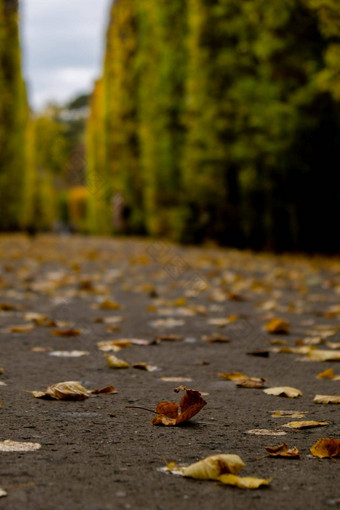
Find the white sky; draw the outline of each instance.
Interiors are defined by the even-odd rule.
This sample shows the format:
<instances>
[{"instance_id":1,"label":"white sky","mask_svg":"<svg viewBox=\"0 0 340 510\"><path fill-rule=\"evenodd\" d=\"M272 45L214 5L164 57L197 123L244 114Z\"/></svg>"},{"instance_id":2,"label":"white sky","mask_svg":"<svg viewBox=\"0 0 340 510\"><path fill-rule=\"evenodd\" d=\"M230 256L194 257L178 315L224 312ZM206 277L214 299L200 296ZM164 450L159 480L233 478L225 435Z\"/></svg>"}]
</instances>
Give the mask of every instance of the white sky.
<instances>
[{"instance_id":1,"label":"white sky","mask_svg":"<svg viewBox=\"0 0 340 510\"><path fill-rule=\"evenodd\" d=\"M105 34L111 0L21 0L21 36L23 52L23 62L24 74L28 89L30 104L36 109L40 109L49 101L63 102L73 98L79 93L90 91L94 80L100 75Z\"/></svg>"}]
</instances>

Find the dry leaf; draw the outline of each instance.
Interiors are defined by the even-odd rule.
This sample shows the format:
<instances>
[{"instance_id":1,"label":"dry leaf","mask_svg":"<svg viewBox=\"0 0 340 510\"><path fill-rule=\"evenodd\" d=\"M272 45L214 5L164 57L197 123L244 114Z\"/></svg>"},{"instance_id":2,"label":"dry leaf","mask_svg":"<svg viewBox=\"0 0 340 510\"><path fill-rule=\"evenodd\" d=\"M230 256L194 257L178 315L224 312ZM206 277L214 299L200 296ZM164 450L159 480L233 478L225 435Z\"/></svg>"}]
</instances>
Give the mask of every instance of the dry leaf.
<instances>
[{"instance_id":1,"label":"dry leaf","mask_svg":"<svg viewBox=\"0 0 340 510\"><path fill-rule=\"evenodd\" d=\"M47 398L59 400L83 400L89 397L88 391L77 381L67 381L52 385L44 392L37 391L33 391L32 394L37 398Z\"/></svg>"},{"instance_id":2,"label":"dry leaf","mask_svg":"<svg viewBox=\"0 0 340 510\"><path fill-rule=\"evenodd\" d=\"M163 328L170 328L182 326L185 324L184 320L178 319L174 319L170 317L170 318L155 320L156 321L151 321L150 324L151 326L158 329Z\"/></svg>"},{"instance_id":3,"label":"dry leaf","mask_svg":"<svg viewBox=\"0 0 340 510\"><path fill-rule=\"evenodd\" d=\"M301 418L304 418L305 415L309 413L306 411L298 411L280 410L276 410L274 411L268 411L268 413L272 413L272 417L276 418L281 417Z\"/></svg>"},{"instance_id":4,"label":"dry leaf","mask_svg":"<svg viewBox=\"0 0 340 510\"><path fill-rule=\"evenodd\" d=\"M280 436L288 434L284 431L277 430L261 429L254 429L246 431L247 434L257 435L261 435Z\"/></svg>"},{"instance_id":5,"label":"dry leaf","mask_svg":"<svg viewBox=\"0 0 340 510\"><path fill-rule=\"evenodd\" d=\"M51 350L51 348L47 347L32 347L30 350L33 352L50 352Z\"/></svg>"},{"instance_id":6,"label":"dry leaf","mask_svg":"<svg viewBox=\"0 0 340 510\"><path fill-rule=\"evenodd\" d=\"M34 330L34 326L32 325L22 325L20 326L14 326L10 327L10 332L15 333L28 333Z\"/></svg>"},{"instance_id":7,"label":"dry leaf","mask_svg":"<svg viewBox=\"0 0 340 510\"><path fill-rule=\"evenodd\" d=\"M334 379L335 375L334 374L334 370L333 368L329 368L318 374L317 375L316 377L322 379Z\"/></svg>"},{"instance_id":8,"label":"dry leaf","mask_svg":"<svg viewBox=\"0 0 340 510\"><path fill-rule=\"evenodd\" d=\"M75 350L71 351L55 351L49 352L50 357L51 356L60 357L66 357L73 358L85 356L90 354L89 351L82 351Z\"/></svg>"},{"instance_id":9,"label":"dry leaf","mask_svg":"<svg viewBox=\"0 0 340 510\"><path fill-rule=\"evenodd\" d=\"M224 474L235 474L245 467L245 464L238 455L230 454L217 454L205 458L191 465L180 467L176 465L168 465L165 471L201 480L216 480L220 476Z\"/></svg>"},{"instance_id":10,"label":"dry leaf","mask_svg":"<svg viewBox=\"0 0 340 510\"><path fill-rule=\"evenodd\" d=\"M232 380L233 381L238 380L249 377L240 372L232 372L230 373L220 373L217 375L228 380Z\"/></svg>"},{"instance_id":11,"label":"dry leaf","mask_svg":"<svg viewBox=\"0 0 340 510\"><path fill-rule=\"evenodd\" d=\"M263 378L248 377L246 377L235 381L236 386L243 388L256 389L260 389L264 387L264 382L267 380Z\"/></svg>"},{"instance_id":12,"label":"dry leaf","mask_svg":"<svg viewBox=\"0 0 340 510\"><path fill-rule=\"evenodd\" d=\"M236 486L242 489L256 489L263 485L267 485L271 482L272 478L268 479L261 479L253 477L241 477L234 475L230 474L226 474L221 476L217 479L224 484L229 485Z\"/></svg>"},{"instance_id":13,"label":"dry leaf","mask_svg":"<svg viewBox=\"0 0 340 510\"><path fill-rule=\"evenodd\" d=\"M166 335L161 335L156 337L153 342L154 343L159 343L163 341L180 341L184 340L184 337L180 335L172 334L164 334Z\"/></svg>"},{"instance_id":14,"label":"dry leaf","mask_svg":"<svg viewBox=\"0 0 340 510\"><path fill-rule=\"evenodd\" d=\"M81 334L81 330L80 330L76 328L71 328L67 329L56 329L52 331L53 336L68 337L73 337L77 336Z\"/></svg>"},{"instance_id":15,"label":"dry leaf","mask_svg":"<svg viewBox=\"0 0 340 510\"><path fill-rule=\"evenodd\" d=\"M229 337L220 335L209 336L207 335L203 335L202 338L203 341L210 343L226 343L231 341L231 339Z\"/></svg>"},{"instance_id":16,"label":"dry leaf","mask_svg":"<svg viewBox=\"0 0 340 510\"><path fill-rule=\"evenodd\" d=\"M84 387L77 381L68 381L55 384L47 388L48 389L44 392L35 391L31 392L36 398L41 398L61 400L69 400L73 401L84 400L88 398L90 394L111 393L116 393L116 389L112 386L108 386L101 389L88 390Z\"/></svg>"},{"instance_id":17,"label":"dry leaf","mask_svg":"<svg viewBox=\"0 0 340 510\"><path fill-rule=\"evenodd\" d=\"M249 351L245 354L255 356L268 358L270 353L269 352L268 350L263 350L257 349L253 351Z\"/></svg>"},{"instance_id":18,"label":"dry leaf","mask_svg":"<svg viewBox=\"0 0 340 510\"><path fill-rule=\"evenodd\" d=\"M105 357L106 358L108 367L113 369L128 368L129 368L129 364L123 360L118 358L115 356L106 354Z\"/></svg>"},{"instance_id":19,"label":"dry leaf","mask_svg":"<svg viewBox=\"0 0 340 510\"><path fill-rule=\"evenodd\" d=\"M99 389L88 390L88 393L96 395L97 394L113 394L117 393L117 391L114 386L110 385Z\"/></svg>"},{"instance_id":20,"label":"dry leaf","mask_svg":"<svg viewBox=\"0 0 340 510\"><path fill-rule=\"evenodd\" d=\"M266 324L266 328L269 333L272 334L289 334L290 332L290 324L287 320L278 318L274 318Z\"/></svg>"},{"instance_id":21,"label":"dry leaf","mask_svg":"<svg viewBox=\"0 0 340 510\"><path fill-rule=\"evenodd\" d=\"M315 395L314 399L312 400L316 403L321 404L339 404L340 402L340 396L326 395Z\"/></svg>"},{"instance_id":22,"label":"dry leaf","mask_svg":"<svg viewBox=\"0 0 340 510\"><path fill-rule=\"evenodd\" d=\"M324 362L327 361L340 361L340 352L337 352L325 350L321 350L315 349L316 350L311 350L308 354L308 356L311 360L316 361Z\"/></svg>"},{"instance_id":23,"label":"dry leaf","mask_svg":"<svg viewBox=\"0 0 340 510\"><path fill-rule=\"evenodd\" d=\"M18 442L10 440L3 440L5 441L0 441L0 451L5 452L22 452L33 451L37 450L41 448L41 444L37 443L25 442Z\"/></svg>"},{"instance_id":24,"label":"dry leaf","mask_svg":"<svg viewBox=\"0 0 340 510\"><path fill-rule=\"evenodd\" d=\"M213 325L219 327L224 327L229 324L236 322L236 321L238 318L238 316L236 315L232 315L227 318L212 318L207 321L209 325Z\"/></svg>"},{"instance_id":25,"label":"dry leaf","mask_svg":"<svg viewBox=\"0 0 340 510\"><path fill-rule=\"evenodd\" d=\"M18 307L13 305L9 303L0 303L0 311L16 311L20 309Z\"/></svg>"},{"instance_id":26,"label":"dry leaf","mask_svg":"<svg viewBox=\"0 0 340 510\"><path fill-rule=\"evenodd\" d=\"M200 480L217 480L224 484L236 486L243 489L255 489L262 485L266 485L271 481L269 480L259 479L251 477L240 477L235 475L246 465L238 455L228 454L219 454L217 455L210 456L189 466L181 467L170 465L167 466L166 471L192 478Z\"/></svg>"},{"instance_id":27,"label":"dry leaf","mask_svg":"<svg viewBox=\"0 0 340 510\"><path fill-rule=\"evenodd\" d=\"M325 458L340 457L340 439L320 438L310 449L313 456L321 458Z\"/></svg>"},{"instance_id":28,"label":"dry leaf","mask_svg":"<svg viewBox=\"0 0 340 510\"><path fill-rule=\"evenodd\" d=\"M0 497L4 497L8 495L8 494L4 489L0 488Z\"/></svg>"},{"instance_id":29,"label":"dry leaf","mask_svg":"<svg viewBox=\"0 0 340 510\"><path fill-rule=\"evenodd\" d=\"M162 377L161 380L167 382L190 382L193 380L190 378L186 377L182 377L178 376L180 377Z\"/></svg>"},{"instance_id":30,"label":"dry leaf","mask_svg":"<svg viewBox=\"0 0 340 510\"><path fill-rule=\"evenodd\" d=\"M325 426L329 425L329 423L324 421L323 422L311 420L309 421L293 421L283 425L281 426L296 429L303 429L312 428L320 426Z\"/></svg>"},{"instance_id":31,"label":"dry leaf","mask_svg":"<svg viewBox=\"0 0 340 510\"><path fill-rule=\"evenodd\" d=\"M105 299L96 307L103 310L117 310L121 308L119 304L116 302L109 299Z\"/></svg>"},{"instance_id":32,"label":"dry leaf","mask_svg":"<svg viewBox=\"0 0 340 510\"><path fill-rule=\"evenodd\" d=\"M161 424L169 426L174 426L189 420L199 412L207 403L201 396L200 392L194 390L186 389L186 393L182 398L179 405L175 402L171 402L165 401L158 404L156 408L156 416L152 419L151 424L156 425Z\"/></svg>"},{"instance_id":33,"label":"dry leaf","mask_svg":"<svg viewBox=\"0 0 340 510\"><path fill-rule=\"evenodd\" d=\"M151 372L159 370L157 366L148 365L147 363L141 362L143 363L135 363L130 366L133 368L134 368Z\"/></svg>"},{"instance_id":34,"label":"dry leaf","mask_svg":"<svg viewBox=\"0 0 340 510\"><path fill-rule=\"evenodd\" d=\"M132 345L131 341L129 340L118 340L114 341L102 341L97 343L98 348L102 351L107 352L111 351L118 352L124 348Z\"/></svg>"},{"instance_id":35,"label":"dry leaf","mask_svg":"<svg viewBox=\"0 0 340 510\"><path fill-rule=\"evenodd\" d=\"M291 387L271 387L273 388L268 388L263 390L266 394L276 396L285 397L296 398L302 395L301 391L295 388Z\"/></svg>"},{"instance_id":36,"label":"dry leaf","mask_svg":"<svg viewBox=\"0 0 340 510\"><path fill-rule=\"evenodd\" d=\"M295 447L290 448L284 443L281 444L281 445L273 447L265 447L265 449L271 457L281 457L294 458L299 457L300 453L297 447L293 446Z\"/></svg>"}]
</instances>

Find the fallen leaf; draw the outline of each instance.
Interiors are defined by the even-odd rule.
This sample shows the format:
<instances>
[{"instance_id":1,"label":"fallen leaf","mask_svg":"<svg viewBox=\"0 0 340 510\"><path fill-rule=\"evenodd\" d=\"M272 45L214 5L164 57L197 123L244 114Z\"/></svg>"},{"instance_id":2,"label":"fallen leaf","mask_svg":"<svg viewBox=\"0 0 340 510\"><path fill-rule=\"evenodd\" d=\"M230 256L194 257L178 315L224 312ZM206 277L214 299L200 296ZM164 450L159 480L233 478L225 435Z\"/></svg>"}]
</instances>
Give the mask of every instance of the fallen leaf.
<instances>
[{"instance_id":1,"label":"fallen leaf","mask_svg":"<svg viewBox=\"0 0 340 510\"><path fill-rule=\"evenodd\" d=\"M0 441L0 451L5 452L22 452L33 451L37 450L41 448L41 444L37 443L27 442L18 442L10 440L3 440L5 441Z\"/></svg>"},{"instance_id":2,"label":"fallen leaf","mask_svg":"<svg viewBox=\"0 0 340 510\"><path fill-rule=\"evenodd\" d=\"M230 373L220 373L217 375L228 380L232 380L233 381L238 380L249 377L240 372L232 372Z\"/></svg>"},{"instance_id":3,"label":"fallen leaf","mask_svg":"<svg viewBox=\"0 0 340 510\"><path fill-rule=\"evenodd\" d=\"M295 388L291 387L271 387L273 388L268 388L263 390L266 394L276 396L295 398L296 398L302 395L301 391Z\"/></svg>"},{"instance_id":4,"label":"fallen leaf","mask_svg":"<svg viewBox=\"0 0 340 510\"><path fill-rule=\"evenodd\" d=\"M268 358L270 353L269 352L268 350L263 350L257 349L253 351L249 351L245 354L255 356Z\"/></svg>"},{"instance_id":5,"label":"fallen leaf","mask_svg":"<svg viewBox=\"0 0 340 510\"><path fill-rule=\"evenodd\" d=\"M326 395L315 395L314 399L312 400L316 403L321 404L339 404L340 402L340 396Z\"/></svg>"},{"instance_id":6,"label":"fallen leaf","mask_svg":"<svg viewBox=\"0 0 340 510\"><path fill-rule=\"evenodd\" d=\"M164 334L166 335L161 335L156 337L153 342L154 343L159 343L163 341L180 341L184 340L184 337L180 335L172 334Z\"/></svg>"},{"instance_id":7,"label":"fallen leaf","mask_svg":"<svg viewBox=\"0 0 340 510\"><path fill-rule=\"evenodd\" d=\"M276 410L274 411L268 411L268 413L272 413L272 417L276 418L281 417L301 418L302 418L307 414L309 414L309 412L305 411L298 411L280 410Z\"/></svg>"},{"instance_id":8,"label":"fallen leaf","mask_svg":"<svg viewBox=\"0 0 340 510\"><path fill-rule=\"evenodd\" d=\"M8 495L8 494L4 489L0 488L0 497L4 497Z\"/></svg>"},{"instance_id":9,"label":"fallen leaf","mask_svg":"<svg viewBox=\"0 0 340 510\"><path fill-rule=\"evenodd\" d=\"M201 480L215 480L223 474L236 474L245 467L245 464L239 456L234 454L219 454L215 455L209 456L197 462L187 466L179 467L176 465L172 468L168 466L168 470L166 471Z\"/></svg>"},{"instance_id":10,"label":"fallen leaf","mask_svg":"<svg viewBox=\"0 0 340 510\"><path fill-rule=\"evenodd\" d=\"M0 303L0 311L15 311L19 308L9 303Z\"/></svg>"},{"instance_id":11,"label":"fallen leaf","mask_svg":"<svg viewBox=\"0 0 340 510\"><path fill-rule=\"evenodd\" d=\"M313 456L321 458L325 458L340 457L340 439L320 438L310 449Z\"/></svg>"},{"instance_id":12,"label":"fallen leaf","mask_svg":"<svg viewBox=\"0 0 340 510\"><path fill-rule=\"evenodd\" d=\"M129 368L129 364L123 360L116 357L117 356L105 354L105 359L106 357L108 367L113 369L128 368Z\"/></svg>"},{"instance_id":13,"label":"fallen leaf","mask_svg":"<svg viewBox=\"0 0 340 510\"><path fill-rule=\"evenodd\" d=\"M157 366L148 365L147 363L141 362L143 363L135 363L130 366L133 368L143 370L151 372L159 370Z\"/></svg>"},{"instance_id":14,"label":"fallen leaf","mask_svg":"<svg viewBox=\"0 0 340 510\"><path fill-rule=\"evenodd\" d=\"M289 448L285 443L281 443L283 444L273 447L269 447L269 446L265 447L265 449L271 457L283 457L294 458L299 457L300 453L297 447L293 446L295 447Z\"/></svg>"},{"instance_id":15,"label":"fallen leaf","mask_svg":"<svg viewBox=\"0 0 340 510\"><path fill-rule=\"evenodd\" d=\"M10 328L10 332L15 333L28 333L34 330L34 326L32 325L22 325L20 326L11 326Z\"/></svg>"},{"instance_id":16,"label":"fallen leaf","mask_svg":"<svg viewBox=\"0 0 340 510\"><path fill-rule=\"evenodd\" d=\"M219 454L217 455L210 456L189 466L179 467L176 465L168 465L165 471L199 480L215 480L224 484L236 486L243 489L255 489L262 485L266 485L271 481L250 477L240 477L235 475L246 466L238 455L228 454Z\"/></svg>"},{"instance_id":17,"label":"fallen leaf","mask_svg":"<svg viewBox=\"0 0 340 510\"><path fill-rule=\"evenodd\" d=\"M151 424L156 425L161 424L169 426L174 426L189 420L199 412L207 403L201 396L200 392L194 390L186 389L186 393L182 398L179 405L175 402L170 402L166 401L159 403L156 407L156 416L152 419Z\"/></svg>"},{"instance_id":18,"label":"fallen leaf","mask_svg":"<svg viewBox=\"0 0 340 510\"><path fill-rule=\"evenodd\" d=\"M283 425L281 426L296 429L303 429L312 428L320 426L325 426L329 425L329 423L324 421L323 422L311 420L309 421L293 421Z\"/></svg>"},{"instance_id":19,"label":"fallen leaf","mask_svg":"<svg viewBox=\"0 0 340 510\"><path fill-rule=\"evenodd\" d=\"M256 489L263 485L267 485L271 482L272 478L268 479L261 479L253 477L241 477L234 475L230 474L226 474L221 476L217 479L224 484L229 485L236 486L242 489Z\"/></svg>"},{"instance_id":20,"label":"fallen leaf","mask_svg":"<svg viewBox=\"0 0 340 510\"><path fill-rule=\"evenodd\" d=\"M272 334L289 334L290 332L290 324L287 320L278 318L274 318L266 324L266 328L269 333Z\"/></svg>"},{"instance_id":21,"label":"fallen leaf","mask_svg":"<svg viewBox=\"0 0 340 510\"><path fill-rule=\"evenodd\" d=\"M232 315L226 318L212 318L208 320L208 324L211 325L213 325L219 327L224 327L229 324L231 324L237 321L238 317L237 315Z\"/></svg>"},{"instance_id":22,"label":"fallen leaf","mask_svg":"<svg viewBox=\"0 0 340 510\"><path fill-rule=\"evenodd\" d=\"M112 394L117 393L117 391L114 386L110 385L99 389L88 390L88 393L96 395L97 394Z\"/></svg>"},{"instance_id":23,"label":"fallen leaf","mask_svg":"<svg viewBox=\"0 0 340 510\"><path fill-rule=\"evenodd\" d=\"M333 368L329 368L318 374L317 375L316 377L322 379L334 379L335 375L334 374L334 370Z\"/></svg>"},{"instance_id":24,"label":"fallen leaf","mask_svg":"<svg viewBox=\"0 0 340 510\"><path fill-rule=\"evenodd\" d=\"M312 350L308 353L308 357L312 360L315 361L319 361L323 362L328 361L340 361L340 352L337 352L325 350L321 350L315 349L316 350Z\"/></svg>"},{"instance_id":25,"label":"fallen leaf","mask_svg":"<svg viewBox=\"0 0 340 510\"><path fill-rule=\"evenodd\" d=\"M51 348L47 347L32 347L30 350L33 352L50 352L51 350Z\"/></svg>"},{"instance_id":26,"label":"fallen leaf","mask_svg":"<svg viewBox=\"0 0 340 510\"><path fill-rule=\"evenodd\" d=\"M73 401L84 400L88 398L92 394L102 394L117 393L113 386L108 386L101 389L88 390L84 387L77 381L68 381L55 384L48 387L45 392L35 391L30 392L37 398L41 398L61 400L69 400Z\"/></svg>"},{"instance_id":27,"label":"fallen leaf","mask_svg":"<svg viewBox=\"0 0 340 510\"><path fill-rule=\"evenodd\" d=\"M52 331L53 336L68 337L73 337L77 336L81 334L81 330L80 330L76 328L70 328L66 329L56 329Z\"/></svg>"},{"instance_id":28,"label":"fallen leaf","mask_svg":"<svg viewBox=\"0 0 340 510\"><path fill-rule=\"evenodd\" d=\"M178 376L180 377L162 377L161 380L167 382L190 382L193 380L190 378L186 377L182 377Z\"/></svg>"},{"instance_id":29,"label":"fallen leaf","mask_svg":"<svg viewBox=\"0 0 340 510\"><path fill-rule=\"evenodd\" d=\"M155 328L159 329L160 328L170 328L182 326L185 324L184 320L179 319L167 318L165 319L161 319L153 321L150 322L150 325Z\"/></svg>"},{"instance_id":30,"label":"fallen leaf","mask_svg":"<svg viewBox=\"0 0 340 510\"><path fill-rule=\"evenodd\" d=\"M207 335L203 335L202 338L203 341L210 343L226 343L231 341L231 339L229 337L220 335L209 336Z\"/></svg>"},{"instance_id":31,"label":"fallen leaf","mask_svg":"<svg viewBox=\"0 0 340 510\"><path fill-rule=\"evenodd\" d=\"M98 305L97 306L98 309L107 310L117 310L121 308L119 304L116 302L109 299L105 299Z\"/></svg>"},{"instance_id":32,"label":"fallen leaf","mask_svg":"<svg viewBox=\"0 0 340 510\"><path fill-rule=\"evenodd\" d=\"M256 389L260 389L264 387L264 382L265 384L266 379L262 378L248 377L246 377L235 381L236 386L243 388Z\"/></svg>"},{"instance_id":33,"label":"fallen leaf","mask_svg":"<svg viewBox=\"0 0 340 510\"><path fill-rule=\"evenodd\" d=\"M89 351L82 351L75 350L71 351L55 351L49 352L50 357L51 356L60 357L66 357L73 358L85 356L90 354Z\"/></svg>"},{"instance_id":34,"label":"fallen leaf","mask_svg":"<svg viewBox=\"0 0 340 510\"><path fill-rule=\"evenodd\" d=\"M102 341L97 343L98 348L102 351L107 352L111 351L118 352L124 348L132 345L131 341L129 340L118 340L114 341Z\"/></svg>"},{"instance_id":35,"label":"fallen leaf","mask_svg":"<svg viewBox=\"0 0 340 510\"><path fill-rule=\"evenodd\" d=\"M45 392L33 391L32 394L37 398L47 398L59 400L83 400L89 397L88 391L77 381L66 381L49 386Z\"/></svg>"},{"instance_id":36,"label":"fallen leaf","mask_svg":"<svg viewBox=\"0 0 340 510\"><path fill-rule=\"evenodd\" d=\"M284 431L277 430L261 429L253 429L251 430L246 431L247 434L258 435L259 435L280 436L288 434Z\"/></svg>"}]
</instances>

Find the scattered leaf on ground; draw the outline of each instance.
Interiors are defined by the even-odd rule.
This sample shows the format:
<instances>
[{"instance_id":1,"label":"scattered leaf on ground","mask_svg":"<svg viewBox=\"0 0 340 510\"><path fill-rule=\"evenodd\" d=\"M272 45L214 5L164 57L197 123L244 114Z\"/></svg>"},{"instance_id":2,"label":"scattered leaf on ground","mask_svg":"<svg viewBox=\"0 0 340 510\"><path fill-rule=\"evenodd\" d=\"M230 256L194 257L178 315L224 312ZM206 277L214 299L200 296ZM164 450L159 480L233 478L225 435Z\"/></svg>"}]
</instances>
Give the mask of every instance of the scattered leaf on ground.
<instances>
[{"instance_id":1,"label":"scattered leaf on ground","mask_svg":"<svg viewBox=\"0 0 340 510\"><path fill-rule=\"evenodd\" d=\"M71 351L55 351L49 352L50 357L51 356L60 357L68 357L73 358L85 356L90 354L89 351L82 351L75 350Z\"/></svg>"},{"instance_id":2,"label":"scattered leaf on ground","mask_svg":"<svg viewBox=\"0 0 340 510\"><path fill-rule=\"evenodd\" d=\"M84 387L77 381L67 381L52 385L44 392L36 391L30 392L37 398L41 398L61 400L69 400L73 401L84 400L88 398L92 394L101 394L116 393L116 389L112 386L108 386L101 389L88 390Z\"/></svg>"},{"instance_id":3,"label":"scattered leaf on ground","mask_svg":"<svg viewBox=\"0 0 340 510\"><path fill-rule=\"evenodd\" d=\"M228 380L232 380L233 381L249 377L240 372L232 372L230 373L220 373L217 375Z\"/></svg>"},{"instance_id":4,"label":"scattered leaf on ground","mask_svg":"<svg viewBox=\"0 0 340 510\"><path fill-rule=\"evenodd\" d=\"M0 451L5 452L20 452L33 451L37 450L41 448L41 444L37 443L27 442L18 442L10 440L3 440L5 441L0 441Z\"/></svg>"},{"instance_id":5,"label":"scattered leaf on ground","mask_svg":"<svg viewBox=\"0 0 340 510\"><path fill-rule=\"evenodd\" d=\"M255 356L268 358L270 353L268 350L263 350L258 349L251 351L247 351L246 354L249 355Z\"/></svg>"},{"instance_id":6,"label":"scattered leaf on ground","mask_svg":"<svg viewBox=\"0 0 340 510\"><path fill-rule=\"evenodd\" d=\"M297 447L293 446L295 447L289 448L285 443L281 443L283 444L273 447L269 447L269 446L265 447L265 449L271 457L283 457L294 458L299 457L300 453Z\"/></svg>"},{"instance_id":7,"label":"scattered leaf on ground","mask_svg":"<svg viewBox=\"0 0 340 510\"><path fill-rule=\"evenodd\" d=\"M215 480L224 484L236 486L243 489L253 489L269 484L270 480L260 479L252 477L240 477L236 475L245 465L241 458L237 455L229 454L218 454L206 458L191 465L182 467L168 465L166 471L176 474L180 474L184 476L199 480Z\"/></svg>"},{"instance_id":8,"label":"scattered leaf on ground","mask_svg":"<svg viewBox=\"0 0 340 510\"><path fill-rule=\"evenodd\" d=\"M302 395L301 391L295 388L291 387L271 387L273 388L268 388L263 390L266 394L276 396L285 397L296 398Z\"/></svg>"},{"instance_id":9,"label":"scattered leaf on ground","mask_svg":"<svg viewBox=\"0 0 340 510\"><path fill-rule=\"evenodd\" d=\"M143 370L151 372L159 370L157 366L153 366L143 362L140 363L135 363L130 366L133 368Z\"/></svg>"},{"instance_id":10,"label":"scattered leaf on ground","mask_svg":"<svg viewBox=\"0 0 340 510\"><path fill-rule=\"evenodd\" d=\"M0 497L4 497L8 495L8 494L4 489L0 488Z\"/></svg>"},{"instance_id":11,"label":"scattered leaf on ground","mask_svg":"<svg viewBox=\"0 0 340 510\"><path fill-rule=\"evenodd\" d=\"M336 380L340 379L340 376L335 376L333 368L329 368L318 374L317 375L316 377L322 379L329 379Z\"/></svg>"},{"instance_id":12,"label":"scattered leaf on ground","mask_svg":"<svg viewBox=\"0 0 340 510\"><path fill-rule=\"evenodd\" d=\"M164 334L166 335L162 335L155 337L153 343L159 343L163 341L171 341L169 342L176 341L180 341L184 340L184 337L180 335L172 334Z\"/></svg>"},{"instance_id":13,"label":"scattered leaf on ground","mask_svg":"<svg viewBox=\"0 0 340 510\"><path fill-rule=\"evenodd\" d=\"M264 382L265 384L266 379L262 378L248 377L246 377L235 381L236 386L243 388L256 389L260 389L264 387Z\"/></svg>"},{"instance_id":14,"label":"scattered leaf on ground","mask_svg":"<svg viewBox=\"0 0 340 510\"><path fill-rule=\"evenodd\" d=\"M316 457L323 458L340 457L340 439L320 438L310 449L312 455Z\"/></svg>"},{"instance_id":15,"label":"scattered leaf on ground","mask_svg":"<svg viewBox=\"0 0 340 510\"><path fill-rule=\"evenodd\" d=\"M317 427L322 426L326 426L330 424L324 420L323 422L311 420L309 421L294 421L287 423L281 426L296 429L304 429Z\"/></svg>"},{"instance_id":16,"label":"scattered leaf on ground","mask_svg":"<svg viewBox=\"0 0 340 510\"><path fill-rule=\"evenodd\" d=\"M105 354L105 359L106 357L108 367L113 369L128 368L129 368L129 364L123 360L116 357L117 356Z\"/></svg>"},{"instance_id":17,"label":"scattered leaf on ground","mask_svg":"<svg viewBox=\"0 0 340 510\"><path fill-rule=\"evenodd\" d=\"M287 320L278 318L274 318L266 324L266 328L269 333L272 334L289 334L290 332L290 324Z\"/></svg>"},{"instance_id":18,"label":"scattered leaf on ground","mask_svg":"<svg viewBox=\"0 0 340 510\"><path fill-rule=\"evenodd\" d=\"M192 379L187 377L183 377L177 376L179 377L162 377L161 380L167 382L191 382L192 380Z\"/></svg>"},{"instance_id":19,"label":"scattered leaf on ground","mask_svg":"<svg viewBox=\"0 0 340 510\"><path fill-rule=\"evenodd\" d=\"M81 334L81 330L76 328L70 328L66 329L56 329L52 331L53 336L68 337L73 337L77 336Z\"/></svg>"},{"instance_id":20,"label":"scattered leaf on ground","mask_svg":"<svg viewBox=\"0 0 340 510\"><path fill-rule=\"evenodd\" d=\"M160 319L153 321L149 322L151 326L158 329L163 328L170 328L182 326L185 324L184 320L179 319L167 318L165 319Z\"/></svg>"},{"instance_id":21,"label":"scattered leaf on ground","mask_svg":"<svg viewBox=\"0 0 340 510\"><path fill-rule=\"evenodd\" d=\"M203 341L210 343L223 343L230 342L231 340L229 337L221 335L212 335L214 336L203 335L202 338Z\"/></svg>"},{"instance_id":22,"label":"scattered leaf on ground","mask_svg":"<svg viewBox=\"0 0 340 510\"><path fill-rule=\"evenodd\" d=\"M277 430L261 429L254 429L246 431L247 434L256 435L260 435L279 436L285 435L288 434L284 431Z\"/></svg>"},{"instance_id":23,"label":"scattered leaf on ground","mask_svg":"<svg viewBox=\"0 0 340 510\"><path fill-rule=\"evenodd\" d=\"M98 309L107 310L118 310L121 308L119 304L116 302L109 299L105 299L98 305L97 306Z\"/></svg>"},{"instance_id":24,"label":"scattered leaf on ground","mask_svg":"<svg viewBox=\"0 0 340 510\"><path fill-rule=\"evenodd\" d=\"M318 404L340 404L340 396L332 395L315 395L313 401Z\"/></svg>"},{"instance_id":25,"label":"scattered leaf on ground","mask_svg":"<svg viewBox=\"0 0 340 510\"><path fill-rule=\"evenodd\" d=\"M10 328L10 332L15 333L28 333L34 330L34 326L32 325L22 325L20 326L11 326Z\"/></svg>"},{"instance_id":26,"label":"scattered leaf on ground","mask_svg":"<svg viewBox=\"0 0 340 510\"><path fill-rule=\"evenodd\" d=\"M300 411L280 410L276 410L274 411L268 411L268 413L271 413L272 417L276 418L281 417L301 418L304 418L305 415L310 413L306 411Z\"/></svg>"},{"instance_id":27,"label":"scattered leaf on ground","mask_svg":"<svg viewBox=\"0 0 340 510\"><path fill-rule=\"evenodd\" d=\"M316 361L324 362L327 361L340 361L340 352L335 351L321 350L316 349L314 350L309 351L308 356L311 360Z\"/></svg>"},{"instance_id":28,"label":"scattered leaf on ground","mask_svg":"<svg viewBox=\"0 0 340 510\"><path fill-rule=\"evenodd\" d=\"M201 393L195 390L185 389L186 393L182 398L179 405L175 402L164 401L159 403L156 408L156 416L152 419L151 424L156 425L162 424L168 426L174 426L189 420L194 416L208 403L201 397Z\"/></svg>"}]
</instances>

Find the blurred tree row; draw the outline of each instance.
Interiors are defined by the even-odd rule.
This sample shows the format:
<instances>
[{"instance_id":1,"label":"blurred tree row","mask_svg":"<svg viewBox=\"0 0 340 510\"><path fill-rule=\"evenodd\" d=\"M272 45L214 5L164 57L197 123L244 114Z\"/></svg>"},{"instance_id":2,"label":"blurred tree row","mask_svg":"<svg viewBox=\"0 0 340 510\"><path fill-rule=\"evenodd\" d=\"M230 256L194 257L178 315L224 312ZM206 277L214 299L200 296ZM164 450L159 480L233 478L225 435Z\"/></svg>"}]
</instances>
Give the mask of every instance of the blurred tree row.
<instances>
[{"instance_id":1,"label":"blurred tree row","mask_svg":"<svg viewBox=\"0 0 340 510\"><path fill-rule=\"evenodd\" d=\"M246 0L239 2L232 0L115 0L111 9L103 74L94 91L87 133L88 162L87 173L90 199L89 228L93 232L117 231L167 236L186 242L199 242L210 239L229 245L281 250L288 249L331 251L339 248L334 223L339 216L340 193L336 180L340 157L340 14L339 0Z\"/></svg>"}]
</instances>

